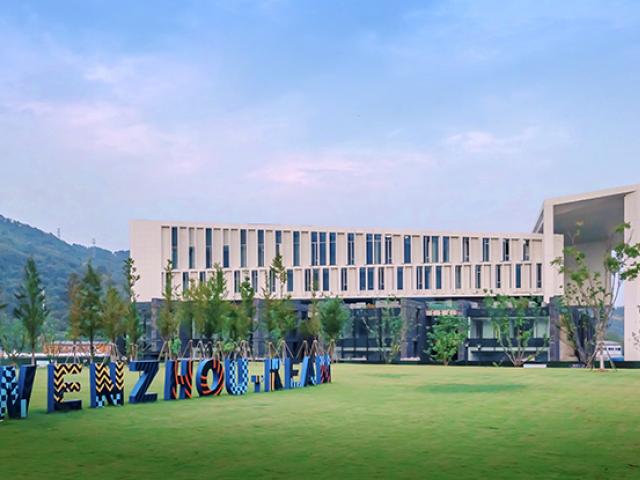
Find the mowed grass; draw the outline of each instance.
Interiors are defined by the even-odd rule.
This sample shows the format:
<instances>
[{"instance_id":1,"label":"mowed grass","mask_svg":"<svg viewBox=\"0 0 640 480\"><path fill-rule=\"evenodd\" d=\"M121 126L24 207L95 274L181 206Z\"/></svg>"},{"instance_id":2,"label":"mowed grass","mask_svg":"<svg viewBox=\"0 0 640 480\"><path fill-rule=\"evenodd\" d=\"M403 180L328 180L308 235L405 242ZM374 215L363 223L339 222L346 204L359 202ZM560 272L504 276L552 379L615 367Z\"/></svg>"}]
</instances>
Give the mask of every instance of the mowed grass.
<instances>
[{"instance_id":1,"label":"mowed grass","mask_svg":"<svg viewBox=\"0 0 640 480\"><path fill-rule=\"evenodd\" d=\"M334 364L332 384L295 390L231 397L202 398L92 410L88 408L88 377L83 377L83 411L45 414L46 370L39 370L29 416L27 420L6 420L0 427L0 479L33 478L154 478L158 479L197 478L493 478L640 478L640 371L626 370L603 374L581 370L411 366L386 366ZM162 397L162 379L157 379L153 390ZM127 374L127 395L137 376Z\"/></svg>"}]
</instances>

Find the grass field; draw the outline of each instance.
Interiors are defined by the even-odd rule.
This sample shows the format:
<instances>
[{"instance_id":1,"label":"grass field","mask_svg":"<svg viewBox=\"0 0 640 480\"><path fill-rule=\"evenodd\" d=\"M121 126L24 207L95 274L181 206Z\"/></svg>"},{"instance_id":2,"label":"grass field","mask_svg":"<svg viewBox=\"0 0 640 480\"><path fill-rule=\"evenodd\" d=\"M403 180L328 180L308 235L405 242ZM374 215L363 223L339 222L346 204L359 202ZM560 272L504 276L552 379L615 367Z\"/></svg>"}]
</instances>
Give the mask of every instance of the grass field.
<instances>
[{"instance_id":1,"label":"grass field","mask_svg":"<svg viewBox=\"0 0 640 480\"><path fill-rule=\"evenodd\" d=\"M439 478L601 478L605 479L640 478L640 371L628 370L601 374L582 370L409 366L333 365L333 384L290 391L167 402L52 414L45 414L46 371L39 370L28 420L6 420L0 427L0 479L30 478L155 478L165 480L180 478ZM135 374L128 374L128 392L135 381ZM161 379L153 391L161 393ZM89 400L81 394L86 408ZM88 391L88 378L82 388Z\"/></svg>"}]
</instances>

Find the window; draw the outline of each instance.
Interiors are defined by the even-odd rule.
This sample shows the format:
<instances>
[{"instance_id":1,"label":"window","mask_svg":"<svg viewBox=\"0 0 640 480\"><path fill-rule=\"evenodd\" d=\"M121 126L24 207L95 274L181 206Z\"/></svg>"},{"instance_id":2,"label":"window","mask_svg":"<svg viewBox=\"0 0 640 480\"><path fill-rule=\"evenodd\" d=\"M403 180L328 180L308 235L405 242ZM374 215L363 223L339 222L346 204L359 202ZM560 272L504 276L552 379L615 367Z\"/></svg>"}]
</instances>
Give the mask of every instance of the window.
<instances>
[{"instance_id":1,"label":"window","mask_svg":"<svg viewBox=\"0 0 640 480\"><path fill-rule=\"evenodd\" d=\"M200 272L199 273L199 283L202 284L206 282L206 272L202 271Z\"/></svg>"},{"instance_id":2,"label":"window","mask_svg":"<svg viewBox=\"0 0 640 480\"><path fill-rule=\"evenodd\" d=\"M300 232L298 231L294 231L293 234L293 265L295 266L299 266L300 264Z\"/></svg>"},{"instance_id":3,"label":"window","mask_svg":"<svg viewBox=\"0 0 640 480\"><path fill-rule=\"evenodd\" d=\"M404 239L404 263L409 264L407 263L411 263L411 236L405 234Z\"/></svg>"},{"instance_id":4,"label":"window","mask_svg":"<svg viewBox=\"0 0 640 480\"><path fill-rule=\"evenodd\" d=\"M251 284L252 288L254 291L255 293L258 289L258 272L257 270L253 270L252 272L251 270Z\"/></svg>"},{"instance_id":5,"label":"window","mask_svg":"<svg viewBox=\"0 0 640 480\"><path fill-rule=\"evenodd\" d=\"M229 231L225 230L223 234L224 239L223 240L223 268L229 268L230 264L230 258L229 235Z\"/></svg>"},{"instance_id":6,"label":"window","mask_svg":"<svg viewBox=\"0 0 640 480\"><path fill-rule=\"evenodd\" d=\"M317 291L320 287L319 277L320 273L318 269L314 269L312 270L313 280L313 289Z\"/></svg>"},{"instance_id":7,"label":"window","mask_svg":"<svg viewBox=\"0 0 640 480\"><path fill-rule=\"evenodd\" d=\"M373 264L373 235L371 234L366 234L366 264L371 265L369 264Z\"/></svg>"},{"instance_id":8,"label":"window","mask_svg":"<svg viewBox=\"0 0 640 480\"><path fill-rule=\"evenodd\" d=\"M404 273L403 267L397 267L396 273L397 279L396 277L397 290L403 290L404 286L404 277L403 273Z\"/></svg>"},{"instance_id":9,"label":"window","mask_svg":"<svg viewBox=\"0 0 640 480\"><path fill-rule=\"evenodd\" d=\"M233 287L234 289L234 293L239 293L240 291L240 286L241 282L240 277L240 271L234 271L234 277L233 275L234 283Z\"/></svg>"},{"instance_id":10,"label":"window","mask_svg":"<svg viewBox=\"0 0 640 480\"><path fill-rule=\"evenodd\" d=\"M379 267L378 270L378 290L384 290L385 288L385 276L384 267Z\"/></svg>"},{"instance_id":11,"label":"window","mask_svg":"<svg viewBox=\"0 0 640 480\"><path fill-rule=\"evenodd\" d=\"M490 239L488 238L483 238L482 248L483 262L489 262L490 260Z\"/></svg>"},{"instance_id":12,"label":"window","mask_svg":"<svg viewBox=\"0 0 640 480\"><path fill-rule=\"evenodd\" d=\"M241 268L246 267L247 261L247 229L240 229L240 264Z\"/></svg>"},{"instance_id":13,"label":"window","mask_svg":"<svg viewBox=\"0 0 640 480\"><path fill-rule=\"evenodd\" d=\"M481 289L482 287L482 269L480 265L476 265L475 268L475 288L477 289Z\"/></svg>"},{"instance_id":14,"label":"window","mask_svg":"<svg viewBox=\"0 0 640 480\"><path fill-rule=\"evenodd\" d=\"M460 265L456 265L455 270L455 288L458 289L462 289L462 268Z\"/></svg>"},{"instance_id":15,"label":"window","mask_svg":"<svg viewBox=\"0 0 640 480\"><path fill-rule=\"evenodd\" d=\"M502 244L502 261L507 263L510 259L510 240L508 239L503 239Z\"/></svg>"},{"instance_id":16,"label":"window","mask_svg":"<svg viewBox=\"0 0 640 480\"><path fill-rule=\"evenodd\" d=\"M523 245L522 260L526 262L530 260L530 240L526 238L523 242Z\"/></svg>"},{"instance_id":17,"label":"window","mask_svg":"<svg viewBox=\"0 0 640 480\"><path fill-rule=\"evenodd\" d=\"M422 266L417 266L416 269L416 289L418 290L422 290L423 288L423 278L424 273L423 268Z\"/></svg>"},{"instance_id":18,"label":"window","mask_svg":"<svg viewBox=\"0 0 640 480\"><path fill-rule=\"evenodd\" d=\"M178 268L178 227L171 227L171 256L172 254L171 260L172 268L174 269Z\"/></svg>"},{"instance_id":19,"label":"window","mask_svg":"<svg viewBox=\"0 0 640 480\"><path fill-rule=\"evenodd\" d=\"M498 290L502 287L501 265L496 265L495 272L495 285Z\"/></svg>"},{"instance_id":20,"label":"window","mask_svg":"<svg viewBox=\"0 0 640 480\"><path fill-rule=\"evenodd\" d=\"M189 269L191 269L195 268L195 247L194 243L195 239L194 240L195 233L193 228L189 228L188 232L189 238L189 248L188 253L189 265Z\"/></svg>"},{"instance_id":21,"label":"window","mask_svg":"<svg viewBox=\"0 0 640 480\"><path fill-rule=\"evenodd\" d=\"M355 234L353 233L348 233L347 236L347 264L350 265L354 265L355 263Z\"/></svg>"},{"instance_id":22,"label":"window","mask_svg":"<svg viewBox=\"0 0 640 480\"><path fill-rule=\"evenodd\" d=\"M322 290L325 291L329 291L330 289L330 270L327 268L323 268L322 271Z\"/></svg>"},{"instance_id":23,"label":"window","mask_svg":"<svg viewBox=\"0 0 640 480\"><path fill-rule=\"evenodd\" d=\"M520 264L516 264L515 275L515 288L519 289L522 288L522 265Z\"/></svg>"},{"instance_id":24,"label":"window","mask_svg":"<svg viewBox=\"0 0 640 480\"><path fill-rule=\"evenodd\" d=\"M437 263L439 262L439 237L435 236L433 236L431 240L432 246L432 262Z\"/></svg>"},{"instance_id":25,"label":"window","mask_svg":"<svg viewBox=\"0 0 640 480\"><path fill-rule=\"evenodd\" d=\"M186 293L188 291L189 287L189 273L187 272L183 272L182 275L182 289L183 293Z\"/></svg>"},{"instance_id":26,"label":"window","mask_svg":"<svg viewBox=\"0 0 640 480\"><path fill-rule=\"evenodd\" d=\"M445 236L441 238L443 243L442 245L443 249L443 257L442 261L445 263L449 262L450 260L449 250L450 238L449 236Z\"/></svg>"},{"instance_id":27,"label":"window","mask_svg":"<svg viewBox=\"0 0 640 480\"><path fill-rule=\"evenodd\" d=\"M382 263L382 238L381 234L375 234L374 237L374 263L378 265Z\"/></svg>"},{"instance_id":28,"label":"window","mask_svg":"<svg viewBox=\"0 0 640 480\"><path fill-rule=\"evenodd\" d=\"M373 290L374 288L374 279L375 271L373 267L368 267L367 270L367 289L369 290Z\"/></svg>"},{"instance_id":29,"label":"window","mask_svg":"<svg viewBox=\"0 0 640 480\"><path fill-rule=\"evenodd\" d=\"M269 270L269 288L272 293L276 291L277 281L275 273L273 270Z\"/></svg>"},{"instance_id":30,"label":"window","mask_svg":"<svg viewBox=\"0 0 640 480\"><path fill-rule=\"evenodd\" d=\"M311 291L311 269L305 269L304 272L304 288L305 292L307 292Z\"/></svg>"},{"instance_id":31,"label":"window","mask_svg":"<svg viewBox=\"0 0 640 480\"><path fill-rule=\"evenodd\" d=\"M470 261L470 241L469 237L463 237L462 240L462 257L461 262L466 263Z\"/></svg>"},{"instance_id":32,"label":"window","mask_svg":"<svg viewBox=\"0 0 640 480\"><path fill-rule=\"evenodd\" d=\"M425 281L425 288L429 291L432 287L432 267L430 266L426 266L425 269L424 273Z\"/></svg>"},{"instance_id":33,"label":"window","mask_svg":"<svg viewBox=\"0 0 640 480\"><path fill-rule=\"evenodd\" d=\"M275 232L275 252L276 256L281 255L282 255L281 251L282 237L282 231L278 230L276 231Z\"/></svg>"},{"instance_id":34,"label":"window","mask_svg":"<svg viewBox=\"0 0 640 480\"><path fill-rule=\"evenodd\" d=\"M347 291L348 289L348 272L347 268L341 268L341 281L340 283L341 287L341 291Z\"/></svg>"},{"instance_id":35,"label":"window","mask_svg":"<svg viewBox=\"0 0 640 480\"><path fill-rule=\"evenodd\" d=\"M264 245L265 239L264 230L257 230L257 263L258 267L264 267Z\"/></svg>"},{"instance_id":36,"label":"window","mask_svg":"<svg viewBox=\"0 0 640 480\"><path fill-rule=\"evenodd\" d=\"M316 232L311 232L311 264L314 265L318 265L319 262L318 257L318 233Z\"/></svg>"},{"instance_id":37,"label":"window","mask_svg":"<svg viewBox=\"0 0 640 480\"><path fill-rule=\"evenodd\" d=\"M205 231L205 268L209 269L212 268L212 228L206 228Z\"/></svg>"},{"instance_id":38,"label":"window","mask_svg":"<svg viewBox=\"0 0 640 480\"><path fill-rule=\"evenodd\" d=\"M362 267L359 270L359 290L363 291L366 290L366 268Z\"/></svg>"},{"instance_id":39,"label":"window","mask_svg":"<svg viewBox=\"0 0 640 480\"><path fill-rule=\"evenodd\" d=\"M536 288L540 289L541 287L542 289L542 264L537 262L536 267Z\"/></svg>"},{"instance_id":40,"label":"window","mask_svg":"<svg viewBox=\"0 0 640 480\"><path fill-rule=\"evenodd\" d=\"M336 265L336 233L332 231L329 235L329 264L332 265Z\"/></svg>"},{"instance_id":41,"label":"window","mask_svg":"<svg viewBox=\"0 0 640 480\"><path fill-rule=\"evenodd\" d=\"M442 290L442 269L441 265L436 267L435 275L435 279L436 289L440 290L441 288Z\"/></svg>"},{"instance_id":42,"label":"window","mask_svg":"<svg viewBox=\"0 0 640 480\"><path fill-rule=\"evenodd\" d=\"M430 263L430 253L431 249L430 244L430 238L432 237L427 236L423 236L423 263Z\"/></svg>"},{"instance_id":43,"label":"window","mask_svg":"<svg viewBox=\"0 0 640 480\"><path fill-rule=\"evenodd\" d=\"M320 261L320 265L326 265L327 263L326 252L327 254L327 236L326 232L320 232L319 235L320 240L319 245L320 250L319 253Z\"/></svg>"},{"instance_id":44,"label":"window","mask_svg":"<svg viewBox=\"0 0 640 480\"><path fill-rule=\"evenodd\" d=\"M293 270L289 269L287 271L287 291L289 292L293 292L294 290L294 275Z\"/></svg>"},{"instance_id":45,"label":"window","mask_svg":"<svg viewBox=\"0 0 640 480\"><path fill-rule=\"evenodd\" d=\"M385 264L392 264L392 236L390 235L385 235Z\"/></svg>"}]
</instances>

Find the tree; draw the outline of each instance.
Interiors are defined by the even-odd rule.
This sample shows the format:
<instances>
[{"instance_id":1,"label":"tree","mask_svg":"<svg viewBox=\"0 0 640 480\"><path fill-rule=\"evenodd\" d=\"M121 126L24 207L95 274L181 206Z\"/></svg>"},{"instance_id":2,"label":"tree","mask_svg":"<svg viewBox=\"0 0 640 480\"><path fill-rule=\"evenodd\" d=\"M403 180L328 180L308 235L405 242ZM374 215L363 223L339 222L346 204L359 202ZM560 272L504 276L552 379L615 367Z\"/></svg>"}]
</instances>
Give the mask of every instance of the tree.
<instances>
[{"instance_id":1,"label":"tree","mask_svg":"<svg viewBox=\"0 0 640 480\"><path fill-rule=\"evenodd\" d=\"M631 225L625 222L616 228L603 249L601 262L597 267L592 269L585 254L576 245L581 233L583 222L577 222L576 232L571 238L571 245L563 249L564 257L557 258L552 262L565 277L565 286L563 300L563 309L558 327L565 333L580 362L591 369L596 356L600 355L600 369L604 369L604 343L606 331L610 323L612 314L624 282L635 280L640 274L640 243L632 243L627 232Z\"/></svg>"},{"instance_id":2,"label":"tree","mask_svg":"<svg viewBox=\"0 0 640 480\"><path fill-rule=\"evenodd\" d=\"M82 299L80 294L81 290L81 281L77 274L73 273L69 276L67 284L67 293L69 305L68 308L68 337L75 342L79 340L81 336L82 304L81 306Z\"/></svg>"},{"instance_id":3,"label":"tree","mask_svg":"<svg viewBox=\"0 0 640 480\"><path fill-rule=\"evenodd\" d=\"M238 342L248 339L253 330L253 322L256 310L254 301L255 299L255 292L249 280L246 277L240 286L240 292L241 298L240 303L236 306L235 319L229 337Z\"/></svg>"},{"instance_id":4,"label":"tree","mask_svg":"<svg viewBox=\"0 0 640 480\"><path fill-rule=\"evenodd\" d=\"M82 279L80 286L80 311L81 315L80 322L80 333L89 340L90 348L90 358L93 363L95 356L95 340L101 331L103 326L102 295L102 287L101 278L89 261L85 274Z\"/></svg>"},{"instance_id":5,"label":"tree","mask_svg":"<svg viewBox=\"0 0 640 480\"><path fill-rule=\"evenodd\" d=\"M300 333L305 339L313 341L318 339L322 332L323 327L319 309L319 300L317 296L315 281L311 291L311 301L308 309L306 318L300 323Z\"/></svg>"},{"instance_id":6,"label":"tree","mask_svg":"<svg viewBox=\"0 0 640 480\"><path fill-rule=\"evenodd\" d=\"M29 258L26 263L24 274L24 282L18 289L15 295L18 306L14 310L14 316L21 321L31 353L32 362L35 366L35 353L37 342L49 313L45 303L45 294L35 262L33 258Z\"/></svg>"},{"instance_id":7,"label":"tree","mask_svg":"<svg viewBox=\"0 0 640 480\"><path fill-rule=\"evenodd\" d=\"M173 348L178 331L179 320L175 303L175 293L173 283L173 267L169 259L164 270L165 282L165 286L163 292L163 303L159 313L157 324L159 334L167 344L170 352L174 352L176 348Z\"/></svg>"},{"instance_id":8,"label":"tree","mask_svg":"<svg viewBox=\"0 0 640 480\"><path fill-rule=\"evenodd\" d=\"M7 356L11 362L15 364L21 352L23 351L26 344L26 336L24 328L21 322L17 319L10 319L5 315L4 311L7 305L1 302L0 303L0 348Z\"/></svg>"},{"instance_id":9,"label":"tree","mask_svg":"<svg viewBox=\"0 0 640 480\"><path fill-rule=\"evenodd\" d=\"M291 297L284 290L287 279L287 273L280 255L276 255L273 260L269 270L266 276L266 285L263 291L264 307L262 319L272 341L278 344L284 341L288 333L294 330L296 326L296 313L291 302ZM275 295L274 296L274 292L279 292Z\"/></svg>"},{"instance_id":10,"label":"tree","mask_svg":"<svg viewBox=\"0 0 640 480\"><path fill-rule=\"evenodd\" d=\"M549 337L546 331L536 337L536 323L542 316L540 301L536 298L526 297L510 297L501 295L485 298L485 307L492 323L497 340L505 355L515 367L521 367L526 363L533 360L549 346Z\"/></svg>"},{"instance_id":11,"label":"tree","mask_svg":"<svg viewBox=\"0 0 640 480\"><path fill-rule=\"evenodd\" d=\"M215 264L213 276L207 281L204 298L204 314L199 322L199 330L207 340L211 340L216 336L220 337L227 320L229 313L229 303L226 299L228 293L227 286L227 282L223 271L219 264Z\"/></svg>"},{"instance_id":12,"label":"tree","mask_svg":"<svg viewBox=\"0 0 640 480\"><path fill-rule=\"evenodd\" d=\"M340 337L346 325L350 318L350 313L343 300L338 297L323 299L318 305L318 315L324 336L328 342L328 348L331 348Z\"/></svg>"},{"instance_id":13,"label":"tree","mask_svg":"<svg viewBox=\"0 0 640 480\"><path fill-rule=\"evenodd\" d=\"M460 346L467 336L466 328L467 324L463 317L452 315L443 315L438 317L430 332L427 335L429 342L429 351L426 353L431 353L435 358L447 366L458 350Z\"/></svg>"},{"instance_id":14,"label":"tree","mask_svg":"<svg viewBox=\"0 0 640 480\"><path fill-rule=\"evenodd\" d=\"M140 320L140 317L137 306L137 295L134 290L136 282L141 278L137 271L133 258L129 257L124 262L123 270L124 274L124 289L126 305L125 331L126 335L127 351L130 359L135 356L136 349L144 333Z\"/></svg>"},{"instance_id":15,"label":"tree","mask_svg":"<svg viewBox=\"0 0 640 480\"><path fill-rule=\"evenodd\" d=\"M399 357L401 352L402 343L406 329L404 321L401 314L400 308L393 305L396 301L394 298L389 298L382 307L377 335L380 350L383 360L388 364Z\"/></svg>"},{"instance_id":16,"label":"tree","mask_svg":"<svg viewBox=\"0 0 640 480\"><path fill-rule=\"evenodd\" d=\"M128 310L128 306L121 297L117 289L111 284L106 292L102 307L102 327L104 335L108 338L112 345L115 345L118 337L124 335L127 329L126 318Z\"/></svg>"}]
</instances>

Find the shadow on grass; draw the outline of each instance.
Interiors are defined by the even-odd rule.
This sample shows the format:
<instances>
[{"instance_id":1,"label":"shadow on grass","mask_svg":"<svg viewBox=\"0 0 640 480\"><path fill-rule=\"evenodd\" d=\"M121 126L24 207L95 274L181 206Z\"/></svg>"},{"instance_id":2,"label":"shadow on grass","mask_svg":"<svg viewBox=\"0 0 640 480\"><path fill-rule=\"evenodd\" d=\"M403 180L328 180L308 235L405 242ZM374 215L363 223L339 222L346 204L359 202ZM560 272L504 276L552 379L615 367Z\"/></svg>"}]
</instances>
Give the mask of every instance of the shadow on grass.
<instances>
[{"instance_id":1,"label":"shadow on grass","mask_svg":"<svg viewBox=\"0 0 640 480\"><path fill-rule=\"evenodd\" d=\"M462 394L467 393L491 393L512 392L524 389L527 386L520 384L435 384L431 385L425 385L418 387L418 392L424 393Z\"/></svg>"}]
</instances>

